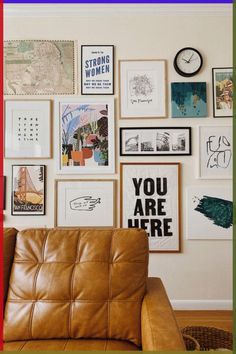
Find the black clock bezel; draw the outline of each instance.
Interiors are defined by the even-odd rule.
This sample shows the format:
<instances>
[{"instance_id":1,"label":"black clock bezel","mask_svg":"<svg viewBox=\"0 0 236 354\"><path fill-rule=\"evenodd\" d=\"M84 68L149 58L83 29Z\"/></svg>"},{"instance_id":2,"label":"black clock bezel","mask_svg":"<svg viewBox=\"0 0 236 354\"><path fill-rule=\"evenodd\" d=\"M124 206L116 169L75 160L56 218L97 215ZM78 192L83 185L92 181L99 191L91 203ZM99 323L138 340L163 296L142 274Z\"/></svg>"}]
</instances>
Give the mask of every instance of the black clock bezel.
<instances>
[{"instance_id":1,"label":"black clock bezel","mask_svg":"<svg viewBox=\"0 0 236 354\"><path fill-rule=\"evenodd\" d=\"M173 61L174 67L175 69L178 74L185 77L191 77L195 75L201 70L203 63L203 59L201 53L196 49L192 47L185 47L181 49L177 52L177 53L174 59L174 63ZM199 68L192 73L186 73L184 72L179 68L177 63L177 59L181 52L185 51L183 50L191 50L195 52L199 55L200 59L200 64Z\"/></svg>"}]
</instances>

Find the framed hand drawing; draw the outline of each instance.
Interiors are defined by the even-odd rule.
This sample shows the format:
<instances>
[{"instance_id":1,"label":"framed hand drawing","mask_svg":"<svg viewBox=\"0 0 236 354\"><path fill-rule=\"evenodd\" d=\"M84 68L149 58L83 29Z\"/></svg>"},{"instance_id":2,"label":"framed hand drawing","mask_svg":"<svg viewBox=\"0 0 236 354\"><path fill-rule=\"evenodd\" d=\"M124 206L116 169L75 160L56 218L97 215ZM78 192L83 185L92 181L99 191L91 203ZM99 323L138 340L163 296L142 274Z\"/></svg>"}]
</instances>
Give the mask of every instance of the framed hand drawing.
<instances>
[{"instance_id":1,"label":"framed hand drawing","mask_svg":"<svg viewBox=\"0 0 236 354\"><path fill-rule=\"evenodd\" d=\"M45 213L45 192L46 178L45 174L46 166L44 165L13 165L12 168L12 215L29 215L27 216L44 215Z\"/></svg>"},{"instance_id":2,"label":"framed hand drawing","mask_svg":"<svg viewBox=\"0 0 236 354\"><path fill-rule=\"evenodd\" d=\"M87 94L106 95L114 95L114 45L81 45L81 94L83 95Z\"/></svg>"},{"instance_id":3,"label":"framed hand drawing","mask_svg":"<svg viewBox=\"0 0 236 354\"><path fill-rule=\"evenodd\" d=\"M149 127L151 128L143 127L139 127L135 128L120 128L120 156L158 156L167 155L172 156L187 155L191 155L191 128L187 127Z\"/></svg>"},{"instance_id":4,"label":"framed hand drawing","mask_svg":"<svg viewBox=\"0 0 236 354\"><path fill-rule=\"evenodd\" d=\"M147 231L149 238L149 246L150 252L180 252L180 193L179 189L180 183L180 163L121 163L121 184L120 188L121 194L120 200L121 200L120 214L121 218L121 227L133 227L142 228Z\"/></svg>"},{"instance_id":5,"label":"framed hand drawing","mask_svg":"<svg viewBox=\"0 0 236 354\"><path fill-rule=\"evenodd\" d=\"M8 41L4 41L4 95L38 95L75 94L74 75L74 41L61 40L12 40Z\"/></svg>"},{"instance_id":6,"label":"framed hand drawing","mask_svg":"<svg viewBox=\"0 0 236 354\"><path fill-rule=\"evenodd\" d=\"M223 240L232 239L233 211L232 192L231 188L219 186L215 187L210 187L194 186L188 188L187 199L187 239L205 239L210 240L221 239Z\"/></svg>"},{"instance_id":7,"label":"framed hand drawing","mask_svg":"<svg viewBox=\"0 0 236 354\"><path fill-rule=\"evenodd\" d=\"M232 66L227 68L212 68L213 91L213 113L214 117L233 117L233 70Z\"/></svg>"},{"instance_id":8,"label":"framed hand drawing","mask_svg":"<svg viewBox=\"0 0 236 354\"><path fill-rule=\"evenodd\" d=\"M51 119L51 103L49 100L29 101L15 101L5 101L5 158L51 158L51 134L52 130Z\"/></svg>"},{"instance_id":9,"label":"framed hand drawing","mask_svg":"<svg viewBox=\"0 0 236 354\"><path fill-rule=\"evenodd\" d=\"M72 227L116 227L116 180L58 180L55 182L56 194L56 199L55 226Z\"/></svg>"},{"instance_id":10,"label":"framed hand drawing","mask_svg":"<svg viewBox=\"0 0 236 354\"><path fill-rule=\"evenodd\" d=\"M232 130L232 126L199 126L199 178L208 179L228 179L232 178L233 149Z\"/></svg>"},{"instance_id":11,"label":"framed hand drawing","mask_svg":"<svg viewBox=\"0 0 236 354\"><path fill-rule=\"evenodd\" d=\"M63 97L55 102L56 133L55 140L55 146L57 166L57 172L60 174L83 174L114 173L115 168L114 157L114 103L113 99L99 98L94 99L70 98Z\"/></svg>"},{"instance_id":12,"label":"framed hand drawing","mask_svg":"<svg viewBox=\"0 0 236 354\"><path fill-rule=\"evenodd\" d=\"M120 118L163 118L167 116L166 95L166 60L119 60L119 83L120 105Z\"/></svg>"}]
</instances>

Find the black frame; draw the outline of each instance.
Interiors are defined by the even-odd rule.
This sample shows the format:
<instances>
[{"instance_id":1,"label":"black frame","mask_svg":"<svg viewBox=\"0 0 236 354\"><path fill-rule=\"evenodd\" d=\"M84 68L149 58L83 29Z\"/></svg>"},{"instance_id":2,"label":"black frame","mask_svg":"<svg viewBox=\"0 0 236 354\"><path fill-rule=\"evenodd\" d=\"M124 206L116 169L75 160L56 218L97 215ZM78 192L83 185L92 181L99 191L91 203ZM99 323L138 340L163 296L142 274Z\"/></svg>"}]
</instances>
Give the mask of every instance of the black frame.
<instances>
[{"instance_id":1,"label":"black frame","mask_svg":"<svg viewBox=\"0 0 236 354\"><path fill-rule=\"evenodd\" d=\"M218 67L216 68L212 68L212 83L213 99L213 117L216 118L232 118L233 116L233 109L232 111L232 115L228 116L216 116L215 113L215 97L216 99L214 89L215 85L214 74L214 70L223 69L232 69L232 73L234 69L233 67Z\"/></svg>"},{"instance_id":2,"label":"black frame","mask_svg":"<svg viewBox=\"0 0 236 354\"><path fill-rule=\"evenodd\" d=\"M184 77L190 77L194 76L201 70L203 63L203 58L199 51L192 47L185 47L181 49L177 52L177 53L174 59L174 60L173 64L175 69L178 74ZM199 68L193 73L189 74L190 73L185 73L179 69L178 65L177 64L177 59L180 53L185 50L192 50L196 52L199 56L201 60L201 63Z\"/></svg>"},{"instance_id":3,"label":"black frame","mask_svg":"<svg viewBox=\"0 0 236 354\"><path fill-rule=\"evenodd\" d=\"M32 216L41 216L46 214L46 165L36 164L20 164L18 165L12 165L12 182L11 201L11 215L16 216L25 216L23 215ZM14 181L13 176L13 171L14 167L19 167L17 166L22 166L26 167L31 166L36 166L43 167L44 171L44 188L43 186L44 195L43 212L42 214L24 213L16 214L18 213L13 212L14 200L14 187L13 183Z\"/></svg>"},{"instance_id":4,"label":"black frame","mask_svg":"<svg viewBox=\"0 0 236 354\"><path fill-rule=\"evenodd\" d=\"M192 135L192 131L191 127L122 127L124 128L120 128L120 156L168 156L188 156L192 155L192 141L191 137ZM133 153L128 154L122 151L123 131L128 130L155 130L174 130L181 129L188 130L189 134L189 152L185 153L175 153L177 154L171 153L165 153L165 154L157 152L151 154L146 152L142 153L132 154Z\"/></svg>"},{"instance_id":5,"label":"black frame","mask_svg":"<svg viewBox=\"0 0 236 354\"><path fill-rule=\"evenodd\" d=\"M114 53L114 45L81 45L81 82L81 95L114 95L114 89L115 85L114 80L115 80L114 69L115 62ZM111 47L112 49L112 64L113 68L112 73L112 92L110 93L84 93L83 90L83 48L86 47Z\"/></svg>"}]
</instances>

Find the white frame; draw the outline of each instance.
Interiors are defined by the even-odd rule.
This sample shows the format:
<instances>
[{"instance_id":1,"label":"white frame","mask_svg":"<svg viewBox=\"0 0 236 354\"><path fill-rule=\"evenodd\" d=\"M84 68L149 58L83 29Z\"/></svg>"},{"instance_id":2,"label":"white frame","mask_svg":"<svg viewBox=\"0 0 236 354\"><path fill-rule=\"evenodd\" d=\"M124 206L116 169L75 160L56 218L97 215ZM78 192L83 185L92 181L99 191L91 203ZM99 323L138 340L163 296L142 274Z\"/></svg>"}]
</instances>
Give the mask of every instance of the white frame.
<instances>
[{"instance_id":1,"label":"white frame","mask_svg":"<svg viewBox=\"0 0 236 354\"><path fill-rule=\"evenodd\" d=\"M52 133L51 114L51 100L5 100L5 147L4 151L6 160L11 158L18 159L43 159L47 159L52 157L51 137ZM41 131L42 135L41 143L30 143L32 142L17 144L16 136L14 136L13 127L14 116L13 115L14 110L25 111L40 111L40 122L42 125ZM45 153L40 153L43 149Z\"/></svg>"},{"instance_id":2,"label":"white frame","mask_svg":"<svg viewBox=\"0 0 236 354\"><path fill-rule=\"evenodd\" d=\"M119 60L119 83L120 119L147 118L166 118L167 114L167 96L166 73L166 60L156 59L152 59L148 60L142 59L144 60ZM153 77L153 86L158 94L151 96L145 101L146 103L141 104L146 106L140 107L140 104L138 107L132 106L132 110L130 107L131 103L128 103L128 74L133 71L138 72L145 73L145 71L150 73L155 71L155 75ZM153 102L153 106L152 108L149 101L147 104L147 100ZM136 105L138 100L134 100L132 104Z\"/></svg>"},{"instance_id":3,"label":"white frame","mask_svg":"<svg viewBox=\"0 0 236 354\"><path fill-rule=\"evenodd\" d=\"M231 128L232 134L231 139L232 145L233 143L233 130L232 126L228 125L216 125L218 126L212 125L201 125L199 126L198 127L198 165L197 178L202 179L217 179L215 180L222 179L232 179L233 171L233 169L231 169L231 175L228 176L220 175L217 176L212 173L212 176L207 176L202 175L201 168L201 129L208 128L213 128L211 129L218 128ZM232 167L233 159L233 155L231 158L231 165ZM233 145L232 147L232 155L233 153Z\"/></svg>"},{"instance_id":4,"label":"white frame","mask_svg":"<svg viewBox=\"0 0 236 354\"><path fill-rule=\"evenodd\" d=\"M82 179L84 180L68 179L64 180L60 179L55 181L55 216L54 221L55 227L69 227L110 228L117 226L116 213L116 180L112 180L108 179L104 180L93 179ZM74 218L76 220L76 224L66 221L66 199L70 197L66 193L68 185L71 190L73 200L70 203L74 202L75 209L79 205L84 210L77 210L77 214ZM76 189L83 194L83 204L76 204ZM102 187L107 188L105 195L105 205L102 207L103 198L98 198L97 192L102 192ZM94 188L95 192L95 195L89 195ZM73 214L75 210L70 206L73 219ZM92 222L90 223L86 223L86 219ZM79 197L81 202L81 197ZM91 199L96 198L98 199Z\"/></svg>"},{"instance_id":5,"label":"white frame","mask_svg":"<svg viewBox=\"0 0 236 354\"><path fill-rule=\"evenodd\" d=\"M59 174L110 174L115 173L115 156L114 121L114 99L106 97L96 97L92 98L82 97L61 97L54 100L54 104L55 126L55 135L54 139L55 143L56 167L56 173ZM110 162L108 166L93 167L79 166L61 166L61 136L60 113L60 104L64 103L73 104L108 104L108 144L109 162Z\"/></svg>"},{"instance_id":6,"label":"white frame","mask_svg":"<svg viewBox=\"0 0 236 354\"><path fill-rule=\"evenodd\" d=\"M218 68L212 68L212 80L213 98L213 114L214 118L232 118L233 116L233 108L228 111L227 109L218 109L216 103L216 97L217 99L216 92L216 76L217 72L219 72L224 73L222 72L228 73L232 73L232 77L233 75L233 67L220 67L222 68L216 67Z\"/></svg>"}]
</instances>

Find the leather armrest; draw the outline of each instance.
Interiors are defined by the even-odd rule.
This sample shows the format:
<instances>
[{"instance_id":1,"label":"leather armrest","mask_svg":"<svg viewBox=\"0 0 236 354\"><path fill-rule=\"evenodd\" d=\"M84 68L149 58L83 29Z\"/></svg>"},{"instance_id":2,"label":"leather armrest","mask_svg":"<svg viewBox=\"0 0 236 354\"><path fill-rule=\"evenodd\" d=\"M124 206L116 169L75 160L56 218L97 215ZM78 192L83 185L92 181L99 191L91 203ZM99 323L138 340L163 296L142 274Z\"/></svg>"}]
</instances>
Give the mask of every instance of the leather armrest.
<instances>
[{"instance_id":1,"label":"leather armrest","mask_svg":"<svg viewBox=\"0 0 236 354\"><path fill-rule=\"evenodd\" d=\"M3 248L3 262L4 282L4 306L6 301L8 291L9 281L14 254L15 248L16 236L18 231L16 229L12 228L6 228L4 229Z\"/></svg>"},{"instance_id":2,"label":"leather armrest","mask_svg":"<svg viewBox=\"0 0 236 354\"><path fill-rule=\"evenodd\" d=\"M141 314L141 323L142 345L142 351L184 351L186 350L182 336L179 329L170 303L161 280L158 278L148 278L147 285L147 292L143 300Z\"/></svg>"}]
</instances>

